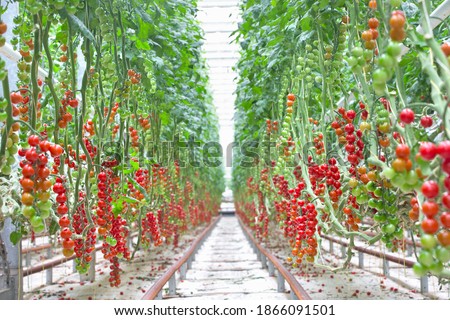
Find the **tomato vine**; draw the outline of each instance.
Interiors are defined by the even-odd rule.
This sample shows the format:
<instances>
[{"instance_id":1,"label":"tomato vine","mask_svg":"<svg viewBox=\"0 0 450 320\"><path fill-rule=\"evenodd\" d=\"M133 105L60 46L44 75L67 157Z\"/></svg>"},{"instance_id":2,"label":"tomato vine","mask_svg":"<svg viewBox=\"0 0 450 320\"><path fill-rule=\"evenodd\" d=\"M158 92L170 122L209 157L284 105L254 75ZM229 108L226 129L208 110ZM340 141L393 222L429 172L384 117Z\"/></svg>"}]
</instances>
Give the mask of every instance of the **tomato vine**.
<instances>
[{"instance_id":1,"label":"tomato vine","mask_svg":"<svg viewBox=\"0 0 450 320\"><path fill-rule=\"evenodd\" d=\"M334 234L350 239L347 258L343 267L349 264L355 239L359 238L372 244L380 240L389 251L405 250L405 242L409 235L419 235L422 245L414 271L421 276L431 273L444 281L449 278L450 251L446 183L448 133L449 57L448 52L449 30L431 24L430 14L442 1L300 1L249 1L241 5L242 21L236 34L241 47L241 57L238 63L239 78L236 103L235 140L242 146L233 170L233 182L238 214L266 241L278 236L275 226L279 226L293 251L287 262L300 266L306 262L317 263L322 234ZM423 188L429 184L438 188L427 196ZM244 168L241 164L251 157L251 165ZM249 153L248 144L255 148Z\"/></svg>"}]
</instances>

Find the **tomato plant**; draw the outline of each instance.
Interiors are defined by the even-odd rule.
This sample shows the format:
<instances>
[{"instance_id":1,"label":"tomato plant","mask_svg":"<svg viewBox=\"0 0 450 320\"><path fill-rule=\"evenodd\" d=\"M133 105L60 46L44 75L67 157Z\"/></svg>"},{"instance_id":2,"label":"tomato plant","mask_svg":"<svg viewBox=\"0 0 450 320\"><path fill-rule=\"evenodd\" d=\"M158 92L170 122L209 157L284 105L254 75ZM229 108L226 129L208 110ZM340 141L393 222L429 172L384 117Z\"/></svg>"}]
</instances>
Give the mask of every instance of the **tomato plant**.
<instances>
[{"instance_id":1,"label":"tomato plant","mask_svg":"<svg viewBox=\"0 0 450 320\"><path fill-rule=\"evenodd\" d=\"M247 224L251 226L263 241L269 242L281 232L292 249L288 262L295 266L318 261L319 250L312 250L314 243L320 243L322 234L334 234L349 239L349 253L356 237L373 244L380 240L389 251L405 250L404 240L411 235L420 237L423 247L414 270L420 275L430 273L444 280L450 277L448 234L448 206L450 141L447 97L450 93L448 31L438 27L433 30L428 21L431 13L442 1L417 2L413 1L302 1L246 2L240 6L243 20L236 34L242 49L238 69L240 75L237 92L235 124L236 128L235 140L244 147L250 141L258 152L242 152L238 157L247 164L249 155L255 155L250 166L235 165L233 172L234 189L237 212ZM367 236L368 222L373 222L374 236ZM418 24L427 37L417 31ZM273 130L272 123L277 123L278 130Z\"/></svg>"},{"instance_id":2,"label":"tomato plant","mask_svg":"<svg viewBox=\"0 0 450 320\"><path fill-rule=\"evenodd\" d=\"M1 218L10 217L16 227L10 238L16 243L23 235L46 232L57 236L63 255L76 257L78 271L83 274L88 270L97 241L101 241L103 257L111 263L110 284L120 286L120 260L132 258L137 249L164 244L177 246L180 235L197 226L209 222L218 211L224 186L222 167L196 166L190 161L191 155L200 160L205 155L202 148L179 148L179 143L191 141L199 145L218 141L218 123L208 86L207 68L201 52L202 32L196 18L196 0L121 1L71 1L19 1L17 14L12 25L0 24L0 44L4 43L6 30L12 30L12 37L8 41L21 57L17 63L17 75L7 73L4 59L0 59L0 78L3 92L0 101L0 122ZM135 248L127 247L127 238L135 231L139 235ZM5 7L1 14L10 14Z\"/></svg>"}]
</instances>

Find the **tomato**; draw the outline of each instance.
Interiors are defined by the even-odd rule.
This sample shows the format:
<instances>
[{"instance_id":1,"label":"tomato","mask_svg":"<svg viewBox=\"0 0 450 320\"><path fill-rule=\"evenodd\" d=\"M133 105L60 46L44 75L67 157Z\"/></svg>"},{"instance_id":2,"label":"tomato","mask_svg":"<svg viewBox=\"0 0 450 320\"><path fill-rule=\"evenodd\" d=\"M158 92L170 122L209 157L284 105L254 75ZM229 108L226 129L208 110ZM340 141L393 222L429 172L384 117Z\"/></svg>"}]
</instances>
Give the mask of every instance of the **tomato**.
<instances>
[{"instance_id":1,"label":"tomato","mask_svg":"<svg viewBox=\"0 0 450 320\"><path fill-rule=\"evenodd\" d=\"M72 234L72 232L69 228L65 227L67 228L63 228L60 233L61 238L66 239L67 239L71 238Z\"/></svg>"},{"instance_id":2,"label":"tomato","mask_svg":"<svg viewBox=\"0 0 450 320\"><path fill-rule=\"evenodd\" d=\"M60 215L62 215L67 214L69 209L68 208L66 205L66 204L63 203L59 205L57 209L57 213Z\"/></svg>"},{"instance_id":3,"label":"tomato","mask_svg":"<svg viewBox=\"0 0 450 320\"><path fill-rule=\"evenodd\" d=\"M65 228L69 226L70 225L70 221L68 217L69 216L62 216L59 220L59 224L61 228Z\"/></svg>"},{"instance_id":4,"label":"tomato","mask_svg":"<svg viewBox=\"0 0 450 320\"><path fill-rule=\"evenodd\" d=\"M288 93L287 99L291 101L295 101L296 98L294 94L290 93L289 95Z\"/></svg>"},{"instance_id":5,"label":"tomato","mask_svg":"<svg viewBox=\"0 0 450 320\"><path fill-rule=\"evenodd\" d=\"M64 241L62 243L62 247L65 249L72 249L75 245L75 244L73 240L69 238L70 239L64 239Z\"/></svg>"},{"instance_id":6,"label":"tomato","mask_svg":"<svg viewBox=\"0 0 450 320\"><path fill-rule=\"evenodd\" d=\"M378 130L383 133L388 133L390 130L390 124L386 122L384 123L380 125L379 124Z\"/></svg>"},{"instance_id":7,"label":"tomato","mask_svg":"<svg viewBox=\"0 0 450 320\"><path fill-rule=\"evenodd\" d=\"M7 24L2 21L0 23L0 33L2 36L5 32L6 34L7 28Z\"/></svg>"},{"instance_id":8,"label":"tomato","mask_svg":"<svg viewBox=\"0 0 450 320\"><path fill-rule=\"evenodd\" d=\"M39 143L39 147L41 151L41 152L45 152L49 151L51 144L51 143L45 140L44 140Z\"/></svg>"},{"instance_id":9,"label":"tomato","mask_svg":"<svg viewBox=\"0 0 450 320\"><path fill-rule=\"evenodd\" d=\"M396 148L396 155L398 158L405 159L409 158L410 154L410 149L408 145L404 144L399 144Z\"/></svg>"},{"instance_id":10,"label":"tomato","mask_svg":"<svg viewBox=\"0 0 450 320\"><path fill-rule=\"evenodd\" d=\"M375 0L370 0L369 3L369 8L372 8L370 9L375 10L377 7L377 1Z\"/></svg>"},{"instance_id":11,"label":"tomato","mask_svg":"<svg viewBox=\"0 0 450 320\"><path fill-rule=\"evenodd\" d=\"M407 165L405 160L397 158L397 159L394 160L391 165L393 169L397 172L405 172L406 170L406 165Z\"/></svg>"},{"instance_id":12,"label":"tomato","mask_svg":"<svg viewBox=\"0 0 450 320\"><path fill-rule=\"evenodd\" d=\"M35 208L31 206L25 206L24 208L23 206L22 213L27 219L31 219L34 215L36 212Z\"/></svg>"},{"instance_id":13,"label":"tomato","mask_svg":"<svg viewBox=\"0 0 450 320\"><path fill-rule=\"evenodd\" d=\"M348 110L346 113L347 118L349 118L351 120L355 119L356 115L356 112L353 110Z\"/></svg>"},{"instance_id":14,"label":"tomato","mask_svg":"<svg viewBox=\"0 0 450 320\"><path fill-rule=\"evenodd\" d=\"M61 146L56 144L52 144L50 147L50 152L52 156L52 157L56 157L61 155L64 151L64 150Z\"/></svg>"},{"instance_id":15,"label":"tomato","mask_svg":"<svg viewBox=\"0 0 450 320\"><path fill-rule=\"evenodd\" d=\"M10 99L12 104L18 104L23 102L23 98L21 94L17 92L14 92L10 94Z\"/></svg>"},{"instance_id":16,"label":"tomato","mask_svg":"<svg viewBox=\"0 0 450 320\"><path fill-rule=\"evenodd\" d=\"M50 171L47 167L43 167L38 170L38 177L42 179L43 180L44 180L50 175Z\"/></svg>"},{"instance_id":17,"label":"tomato","mask_svg":"<svg viewBox=\"0 0 450 320\"><path fill-rule=\"evenodd\" d=\"M36 135L32 135L28 137L28 144L33 147L36 147L40 142L40 138Z\"/></svg>"},{"instance_id":18,"label":"tomato","mask_svg":"<svg viewBox=\"0 0 450 320\"><path fill-rule=\"evenodd\" d=\"M390 36L393 41L402 42L406 37L406 33L404 29L391 29L390 32Z\"/></svg>"},{"instance_id":19,"label":"tomato","mask_svg":"<svg viewBox=\"0 0 450 320\"><path fill-rule=\"evenodd\" d=\"M450 212L444 212L446 213L442 213L440 217L440 221L443 226L448 229L450 228Z\"/></svg>"},{"instance_id":20,"label":"tomato","mask_svg":"<svg viewBox=\"0 0 450 320\"><path fill-rule=\"evenodd\" d=\"M423 183L421 190L425 197L430 198L435 198L439 193L439 186L435 181L431 180Z\"/></svg>"},{"instance_id":21,"label":"tomato","mask_svg":"<svg viewBox=\"0 0 450 320\"><path fill-rule=\"evenodd\" d=\"M428 219L424 219L421 224L421 227L424 232L428 234L434 234L438 231L439 227L439 223L434 219L432 219L426 218Z\"/></svg>"},{"instance_id":22,"label":"tomato","mask_svg":"<svg viewBox=\"0 0 450 320\"><path fill-rule=\"evenodd\" d=\"M432 218L439 212L439 207L437 203L435 202L429 201L425 201L422 205L422 210L426 217L431 219Z\"/></svg>"},{"instance_id":23,"label":"tomato","mask_svg":"<svg viewBox=\"0 0 450 320\"><path fill-rule=\"evenodd\" d=\"M371 18L368 20L368 24L369 28L374 29L375 29L379 26L379 22L377 18Z\"/></svg>"},{"instance_id":24,"label":"tomato","mask_svg":"<svg viewBox=\"0 0 450 320\"><path fill-rule=\"evenodd\" d=\"M450 261L450 250L446 248L442 247L438 247L440 248L437 248L435 252L436 252L436 256L439 261L443 263Z\"/></svg>"},{"instance_id":25,"label":"tomato","mask_svg":"<svg viewBox=\"0 0 450 320\"><path fill-rule=\"evenodd\" d=\"M437 154L439 154L442 158L447 159L445 158L450 158L450 141L444 141L440 143L439 143L437 147Z\"/></svg>"},{"instance_id":26,"label":"tomato","mask_svg":"<svg viewBox=\"0 0 450 320\"><path fill-rule=\"evenodd\" d=\"M432 126L433 125L433 121L432 117L428 116L423 116L420 121L421 126L425 128L428 128Z\"/></svg>"},{"instance_id":27,"label":"tomato","mask_svg":"<svg viewBox=\"0 0 450 320\"><path fill-rule=\"evenodd\" d=\"M390 42L387 47L386 49L386 53L392 57L397 57L401 54L402 50L402 48L400 44L396 42Z\"/></svg>"},{"instance_id":28,"label":"tomato","mask_svg":"<svg viewBox=\"0 0 450 320\"><path fill-rule=\"evenodd\" d=\"M390 139L387 137L383 138L381 138L379 139L379 143L381 147L386 148L390 146Z\"/></svg>"},{"instance_id":29,"label":"tomato","mask_svg":"<svg viewBox=\"0 0 450 320\"><path fill-rule=\"evenodd\" d=\"M372 34L372 39L375 40L379 37L379 31L376 29L370 29L370 30Z\"/></svg>"},{"instance_id":30,"label":"tomato","mask_svg":"<svg viewBox=\"0 0 450 320\"><path fill-rule=\"evenodd\" d=\"M370 30L366 30L362 32L361 38L365 41L369 41L373 39L373 35L371 31Z\"/></svg>"},{"instance_id":31,"label":"tomato","mask_svg":"<svg viewBox=\"0 0 450 320\"><path fill-rule=\"evenodd\" d=\"M49 190L52 186L52 182L49 180L45 180L41 182L40 189L41 191L45 191Z\"/></svg>"},{"instance_id":32,"label":"tomato","mask_svg":"<svg viewBox=\"0 0 450 320\"><path fill-rule=\"evenodd\" d=\"M373 75L373 79L374 83L384 84L388 81L389 77L387 72L385 69L381 68L374 71L372 77Z\"/></svg>"},{"instance_id":33,"label":"tomato","mask_svg":"<svg viewBox=\"0 0 450 320\"><path fill-rule=\"evenodd\" d=\"M450 43L446 42L441 45L441 49L448 58L450 55Z\"/></svg>"},{"instance_id":34,"label":"tomato","mask_svg":"<svg viewBox=\"0 0 450 320\"><path fill-rule=\"evenodd\" d=\"M400 119L403 123L407 124L411 124L414 120L415 115L413 110L412 110L408 108L404 108L400 113Z\"/></svg>"},{"instance_id":35,"label":"tomato","mask_svg":"<svg viewBox=\"0 0 450 320\"><path fill-rule=\"evenodd\" d=\"M365 48L369 50L372 50L376 48L376 41L374 40L370 40L365 42ZM371 37L373 37L373 32L369 31L368 32L370 33Z\"/></svg>"},{"instance_id":36,"label":"tomato","mask_svg":"<svg viewBox=\"0 0 450 320\"><path fill-rule=\"evenodd\" d=\"M63 251L62 251L64 256L67 258L71 257L74 254L74 250L72 249L63 249Z\"/></svg>"},{"instance_id":37,"label":"tomato","mask_svg":"<svg viewBox=\"0 0 450 320\"><path fill-rule=\"evenodd\" d=\"M34 181L28 178L25 178L21 179L20 183L22 187L25 192L29 192L33 190L34 185Z\"/></svg>"},{"instance_id":38,"label":"tomato","mask_svg":"<svg viewBox=\"0 0 450 320\"><path fill-rule=\"evenodd\" d=\"M445 247L450 246L450 231L446 230L443 230L438 233L437 238L440 244Z\"/></svg>"},{"instance_id":39,"label":"tomato","mask_svg":"<svg viewBox=\"0 0 450 320\"><path fill-rule=\"evenodd\" d=\"M379 57L378 61L379 65L388 70L394 67L396 63L395 59L391 56L387 54L383 54Z\"/></svg>"},{"instance_id":40,"label":"tomato","mask_svg":"<svg viewBox=\"0 0 450 320\"><path fill-rule=\"evenodd\" d=\"M25 192L22 195L21 200L22 204L26 206L30 206L33 205L34 199L33 195L31 193Z\"/></svg>"},{"instance_id":41,"label":"tomato","mask_svg":"<svg viewBox=\"0 0 450 320\"><path fill-rule=\"evenodd\" d=\"M53 185L53 191L58 194L64 193L65 191L64 185L62 183L58 182Z\"/></svg>"},{"instance_id":42,"label":"tomato","mask_svg":"<svg viewBox=\"0 0 450 320\"><path fill-rule=\"evenodd\" d=\"M425 266L418 262L413 265L413 271L418 277L422 277L426 275L428 271L428 270Z\"/></svg>"},{"instance_id":43,"label":"tomato","mask_svg":"<svg viewBox=\"0 0 450 320\"><path fill-rule=\"evenodd\" d=\"M426 160L430 161L434 159L438 153L438 149L439 150L433 143L429 142L422 142L419 148L419 153L421 157L425 160Z\"/></svg>"},{"instance_id":44,"label":"tomato","mask_svg":"<svg viewBox=\"0 0 450 320\"><path fill-rule=\"evenodd\" d=\"M418 211L410 210L408 214L410 219L413 221L418 221L419 217L419 213Z\"/></svg>"},{"instance_id":45,"label":"tomato","mask_svg":"<svg viewBox=\"0 0 450 320\"><path fill-rule=\"evenodd\" d=\"M390 19L389 22L390 26L394 29L398 29L403 28L406 22L404 15L400 14L393 14Z\"/></svg>"}]
</instances>

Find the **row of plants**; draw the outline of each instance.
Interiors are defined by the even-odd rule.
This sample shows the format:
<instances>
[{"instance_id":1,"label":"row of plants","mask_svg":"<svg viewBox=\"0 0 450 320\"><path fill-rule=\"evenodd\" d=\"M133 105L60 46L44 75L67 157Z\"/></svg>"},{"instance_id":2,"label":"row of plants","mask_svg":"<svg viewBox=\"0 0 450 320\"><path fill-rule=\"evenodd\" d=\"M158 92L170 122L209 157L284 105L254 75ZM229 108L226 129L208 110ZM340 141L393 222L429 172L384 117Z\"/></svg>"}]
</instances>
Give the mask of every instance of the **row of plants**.
<instances>
[{"instance_id":1,"label":"row of plants","mask_svg":"<svg viewBox=\"0 0 450 320\"><path fill-rule=\"evenodd\" d=\"M332 234L348 239L349 244L347 258L342 267L348 266L356 239L372 244L381 241L389 251L405 251L407 238L420 243L414 249L417 262L413 269L418 276L435 275L445 282L450 277L450 194L450 143L448 110L450 89L450 39L448 19L435 21L430 15L443 1L413 1L392 0L348 1L344 0L322 1L268 1L246 0L241 6L242 20L236 33L241 47L241 57L238 63L239 79L236 102L235 141L252 149L238 155L233 172L233 184L237 212L264 242L282 234L292 249L288 261L295 267L308 263L320 263L321 234Z\"/></svg>"},{"instance_id":2,"label":"row of plants","mask_svg":"<svg viewBox=\"0 0 450 320\"><path fill-rule=\"evenodd\" d=\"M47 233L66 257L76 255L77 270L83 274L89 269L95 244L100 241L104 258L110 261L110 286L120 286L120 260L131 260L137 250L163 244L177 246L180 235L210 221L218 211L224 184L222 167L194 167L191 160L207 156L202 148L188 147L218 140L218 121L208 87L207 71L201 50L203 33L196 18L197 4L195 0L164 0L148 1L96 0L44 1L8 1L1 9L2 16L15 14L12 24L0 23L0 45L4 45L7 37L14 50L20 53L16 74L8 73L5 67L10 61L2 57L0 74L3 92L0 102L0 224L10 217L15 229L9 236L14 244L24 237ZM127 244L128 236L137 233L137 245L131 249Z\"/></svg>"}]
</instances>

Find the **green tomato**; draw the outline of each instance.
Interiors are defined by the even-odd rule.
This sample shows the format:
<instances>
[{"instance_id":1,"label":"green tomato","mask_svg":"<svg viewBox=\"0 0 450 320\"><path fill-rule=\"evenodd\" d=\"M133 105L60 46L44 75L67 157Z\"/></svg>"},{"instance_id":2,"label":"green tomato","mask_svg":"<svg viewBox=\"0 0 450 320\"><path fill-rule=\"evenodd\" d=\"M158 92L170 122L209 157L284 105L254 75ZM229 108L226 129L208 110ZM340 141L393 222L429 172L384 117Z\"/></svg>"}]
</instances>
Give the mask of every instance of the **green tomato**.
<instances>
[{"instance_id":1,"label":"green tomato","mask_svg":"<svg viewBox=\"0 0 450 320\"><path fill-rule=\"evenodd\" d=\"M387 212L391 214L395 214L398 210L398 208L394 205L388 205L386 209Z\"/></svg>"},{"instance_id":2,"label":"green tomato","mask_svg":"<svg viewBox=\"0 0 450 320\"><path fill-rule=\"evenodd\" d=\"M378 223L382 223L386 221L387 219L386 215L383 213L377 212L379 213L376 213L373 217L374 221Z\"/></svg>"},{"instance_id":3,"label":"green tomato","mask_svg":"<svg viewBox=\"0 0 450 320\"><path fill-rule=\"evenodd\" d=\"M417 174L414 170L412 170L408 172L406 176L406 182L410 185L414 186L417 182L419 179L418 175Z\"/></svg>"},{"instance_id":4,"label":"green tomato","mask_svg":"<svg viewBox=\"0 0 450 320\"><path fill-rule=\"evenodd\" d=\"M34 207L30 206L26 206L22 208L22 213L27 219L31 219L34 216L36 211Z\"/></svg>"},{"instance_id":5,"label":"green tomato","mask_svg":"<svg viewBox=\"0 0 450 320\"><path fill-rule=\"evenodd\" d=\"M405 183L405 175L401 174L397 174L392 180L391 178L391 182L394 186L398 187L402 187Z\"/></svg>"},{"instance_id":6,"label":"green tomato","mask_svg":"<svg viewBox=\"0 0 450 320\"><path fill-rule=\"evenodd\" d=\"M10 175L12 170L10 165L4 165L1 169L1 174L6 175Z\"/></svg>"},{"instance_id":7,"label":"green tomato","mask_svg":"<svg viewBox=\"0 0 450 320\"><path fill-rule=\"evenodd\" d=\"M429 267L434 263L434 259L432 254L430 251L426 250L422 250L419 255L418 260L421 264L427 267Z\"/></svg>"},{"instance_id":8,"label":"green tomato","mask_svg":"<svg viewBox=\"0 0 450 320\"><path fill-rule=\"evenodd\" d=\"M7 164L9 165L13 165L16 161L15 157L13 156L9 156L7 159Z\"/></svg>"},{"instance_id":9,"label":"green tomato","mask_svg":"<svg viewBox=\"0 0 450 320\"><path fill-rule=\"evenodd\" d=\"M385 206L384 202L380 199L381 200L377 200L376 203L376 208L378 211L382 211L385 210Z\"/></svg>"},{"instance_id":10,"label":"green tomato","mask_svg":"<svg viewBox=\"0 0 450 320\"><path fill-rule=\"evenodd\" d=\"M354 47L352 50L352 55L357 58L361 57L362 55L363 57L363 49L360 47Z\"/></svg>"},{"instance_id":11,"label":"green tomato","mask_svg":"<svg viewBox=\"0 0 450 320\"><path fill-rule=\"evenodd\" d=\"M371 61L373 58L373 51L371 50L364 50L363 56L366 61Z\"/></svg>"},{"instance_id":12,"label":"green tomato","mask_svg":"<svg viewBox=\"0 0 450 320\"><path fill-rule=\"evenodd\" d=\"M392 239L391 238L388 234L386 234L382 236L381 241L386 244L390 243Z\"/></svg>"},{"instance_id":13,"label":"green tomato","mask_svg":"<svg viewBox=\"0 0 450 320\"><path fill-rule=\"evenodd\" d=\"M362 72L362 67L359 65L355 65L357 66L352 67L352 72L357 73Z\"/></svg>"},{"instance_id":14,"label":"green tomato","mask_svg":"<svg viewBox=\"0 0 450 320\"><path fill-rule=\"evenodd\" d=\"M38 216L39 215L34 215L30 220L30 224L31 224L33 228L37 227L41 225L43 225L44 222L43 221L42 217Z\"/></svg>"},{"instance_id":15,"label":"green tomato","mask_svg":"<svg viewBox=\"0 0 450 320\"><path fill-rule=\"evenodd\" d=\"M391 180L392 179L397 175L396 171L392 168L387 168L383 170L382 175L384 177Z\"/></svg>"},{"instance_id":16,"label":"green tomato","mask_svg":"<svg viewBox=\"0 0 450 320\"><path fill-rule=\"evenodd\" d=\"M440 262L434 262L429 268L429 269L432 274L437 276L441 274L444 268L443 264Z\"/></svg>"},{"instance_id":17,"label":"green tomato","mask_svg":"<svg viewBox=\"0 0 450 320\"><path fill-rule=\"evenodd\" d=\"M413 265L413 270L415 274L419 277L425 276L427 273L428 272L427 267L418 262Z\"/></svg>"},{"instance_id":18,"label":"green tomato","mask_svg":"<svg viewBox=\"0 0 450 320\"><path fill-rule=\"evenodd\" d=\"M399 240L403 239L404 235L404 230L401 228L397 228L394 234L394 237L398 239Z\"/></svg>"},{"instance_id":19,"label":"green tomato","mask_svg":"<svg viewBox=\"0 0 450 320\"><path fill-rule=\"evenodd\" d=\"M371 209L372 208L377 208L377 203L375 199L371 198L370 200L369 198L368 205Z\"/></svg>"},{"instance_id":20,"label":"green tomato","mask_svg":"<svg viewBox=\"0 0 450 320\"><path fill-rule=\"evenodd\" d=\"M17 153L18 150L19 152L19 147L15 144L14 143L11 147L11 148L8 149L8 151L10 155L13 155Z\"/></svg>"},{"instance_id":21,"label":"green tomato","mask_svg":"<svg viewBox=\"0 0 450 320\"><path fill-rule=\"evenodd\" d=\"M394 225L398 225L399 223L399 218L395 216L392 217L392 216L388 218L388 222Z\"/></svg>"},{"instance_id":22,"label":"green tomato","mask_svg":"<svg viewBox=\"0 0 450 320\"><path fill-rule=\"evenodd\" d=\"M382 68L375 70L373 73L373 80L374 84L382 84L384 85L389 79L389 77L387 71L383 68Z\"/></svg>"},{"instance_id":23,"label":"green tomato","mask_svg":"<svg viewBox=\"0 0 450 320\"><path fill-rule=\"evenodd\" d=\"M380 187L379 187L374 190L376 191L373 191L374 195L377 197L381 197L383 192L383 189Z\"/></svg>"},{"instance_id":24,"label":"green tomato","mask_svg":"<svg viewBox=\"0 0 450 320\"><path fill-rule=\"evenodd\" d=\"M45 202L39 201L37 205L37 206L39 209L40 210L48 210L52 208L52 202L48 201Z\"/></svg>"},{"instance_id":25,"label":"green tomato","mask_svg":"<svg viewBox=\"0 0 450 320\"><path fill-rule=\"evenodd\" d=\"M12 139L8 137L6 143L6 148L11 148L13 145L13 141Z\"/></svg>"},{"instance_id":26,"label":"green tomato","mask_svg":"<svg viewBox=\"0 0 450 320\"><path fill-rule=\"evenodd\" d=\"M395 225L391 224L387 224L382 227L382 231L385 233L389 234L393 234L394 233L396 229Z\"/></svg>"},{"instance_id":27,"label":"green tomato","mask_svg":"<svg viewBox=\"0 0 450 320\"><path fill-rule=\"evenodd\" d=\"M50 217L51 211L51 209L41 209L40 212L40 216L43 218L41 219L46 219Z\"/></svg>"},{"instance_id":28,"label":"green tomato","mask_svg":"<svg viewBox=\"0 0 450 320\"><path fill-rule=\"evenodd\" d=\"M401 54L402 48L400 43L396 42L390 42L387 47L386 51L388 55L395 58L399 56Z\"/></svg>"},{"instance_id":29,"label":"green tomato","mask_svg":"<svg viewBox=\"0 0 450 320\"><path fill-rule=\"evenodd\" d=\"M41 233L45 230L45 226L46 225L43 224L39 225L35 227L33 227L33 231L37 234Z\"/></svg>"},{"instance_id":30,"label":"green tomato","mask_svg":"<svg viewBox=\"0 0 450 320\"><path fill-rule=\"evenodd\" d=\"M435 252L437 258L440 262L445 263L450 261L450 248L447 248L439 246L436 250Z\"/></svg>"},{"instance_id":31,"label":"green tomato","mask_svg":"<svg viewBox=\"0 0 450 320\"><path fill-rule=\"evenodd\" d=\"M373 88L376 94L379 95L383 95L385 92L385 83L380 83L382 84L377 83L373 83Z\"/></svg>"},{"instance_id":32,"label":"green tomato","mask_svg":"<svg viewBox=\"0 0 450 320\"><path fill-rule=\"evenodd\" d=\"M393 57L387 54L383 54L379 57L378 61L379 65L384 68L387 69L389 69L394 68L396 61Z\"/></svg>"},{"instance_id":33,"label":"green tomato","mask_svg":"<svg viewBox=\"0 0 450 320\"><path fill-rule=\"evenodd\" d=\"M355 187L352 191L352 195L356 197L358 197L362 192L362 191L358 186L356 189Z\"/></svg>"},{"instance_id":34,"label":"green tomato","mask_svg":"<svg viewBox=\"0 0 450 320\"><path fill-rule=\"evenodd\" d=\"M368 195L364 193L364 194L359 195L356 200L359 205L364 204L368 202L369 198L369 196Z\"/></svg>"},{"instance_id":35,"label":"green tomato","mask_svg":"<svg viewBox=\"0 0 450 320\"><path fill-rule=\"evenodd\" d=\"M369 181L366 186L367 190L367 191L372 192L374 192L376 189L376 185L374 181Z\"/></svg>"}]
</instances>

